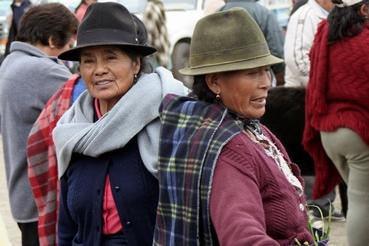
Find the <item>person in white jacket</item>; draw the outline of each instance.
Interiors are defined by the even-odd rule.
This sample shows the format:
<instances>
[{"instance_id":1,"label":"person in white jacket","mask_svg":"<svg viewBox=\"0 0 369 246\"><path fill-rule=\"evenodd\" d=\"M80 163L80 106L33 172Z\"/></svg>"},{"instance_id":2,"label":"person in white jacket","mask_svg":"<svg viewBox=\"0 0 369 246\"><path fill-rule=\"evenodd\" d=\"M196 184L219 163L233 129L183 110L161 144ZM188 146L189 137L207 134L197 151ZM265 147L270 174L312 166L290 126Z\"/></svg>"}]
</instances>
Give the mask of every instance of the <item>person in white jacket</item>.
<instances>
[{"instance_id":1,"label":"person in white jacket","mask_svg":"<svg viewBox=\"0 0 369 246\"><path fill-rule=\"evenodd\" d=\"M308 82L310 66L309 57L309 52L313 42L318 25L322 20L327 18L329 12L333 7L331 0L309 0L306 4L302 6L291 15L287 28L284 47L285 71L285 86L306 86Z\"/></svg>"}]
</instances>

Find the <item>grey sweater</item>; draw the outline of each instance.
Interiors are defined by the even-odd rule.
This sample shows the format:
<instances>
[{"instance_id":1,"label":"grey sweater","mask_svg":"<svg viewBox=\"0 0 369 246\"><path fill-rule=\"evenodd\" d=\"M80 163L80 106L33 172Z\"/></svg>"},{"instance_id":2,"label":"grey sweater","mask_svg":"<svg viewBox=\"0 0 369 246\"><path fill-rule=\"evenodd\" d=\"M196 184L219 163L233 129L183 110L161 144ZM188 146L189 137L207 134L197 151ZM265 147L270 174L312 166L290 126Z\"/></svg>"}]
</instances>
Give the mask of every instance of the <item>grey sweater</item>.
<instances>
[{"instance_id":1,"label":"grey sweater","mask_svg":"<svg viewBox=\"0 0 369 246\"><path fill-rule=\"evenodd\" d=\"M26 147L26 143L28 135L33 125L44 106L47 101L54 93L71 75L67 67L62 64L54 57L49 57L44 53L32 45L22 42L13 42L11 46L10 53L3 62L0 68L0 111L1 131L3 144L5 163L8 190L12 215L17 222L24 223L37 221L38 214L31 190L27 174Z\"/></svg>"}]
</instances>

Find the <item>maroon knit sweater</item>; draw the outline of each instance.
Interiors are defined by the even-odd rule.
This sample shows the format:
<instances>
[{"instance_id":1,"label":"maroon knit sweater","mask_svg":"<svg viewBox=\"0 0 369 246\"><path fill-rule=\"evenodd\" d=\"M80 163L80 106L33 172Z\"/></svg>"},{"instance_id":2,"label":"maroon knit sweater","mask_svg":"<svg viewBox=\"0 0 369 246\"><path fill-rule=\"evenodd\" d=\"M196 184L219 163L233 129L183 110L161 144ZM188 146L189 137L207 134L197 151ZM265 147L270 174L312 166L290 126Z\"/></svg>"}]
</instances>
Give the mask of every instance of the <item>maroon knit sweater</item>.
<instances>
[{"instance_id":1,"label":"maroon knit sweater","mask_svg":"<svg viewBox=\"0 0 369 246\"><path fill-rule=\"evenodd\" d=\"M304 197L298 195L296 189L290 184L273 159L267 156L263 148L248 138L244 133L240 133L223 148L218 160L214 175L210 203L211 219L221 246L230 245L234 246L283 245L294 245L296 237L301 243L306 240L310 242L312 238L307 228L307 218ZM289 158L280 142L269 132L263 129L264 134L270 138L282 152L289 164ZM301 180L299 169L295 164L291 164L293 173Z\"/></svg>"},{"instance_id":2,"label":"maroon knit sweater","mask_svg":"<svg viewBox=\"0 0 369 246\"><path fill-rule=\"evenodd\" d=\"M328 21L323 21L319 27L310 54L311 66L306 98L306 117L303 141L304 147L314 159L316 180L314 190L314 197L318 198L332 190L340 180L339 174L325 153L321 143L319 131L334 131L339 128L350 128L360 136L369 146L369 29L367 25L362 32L354 37L344 39L328 46Z\"/></svg>"}]
</instances>

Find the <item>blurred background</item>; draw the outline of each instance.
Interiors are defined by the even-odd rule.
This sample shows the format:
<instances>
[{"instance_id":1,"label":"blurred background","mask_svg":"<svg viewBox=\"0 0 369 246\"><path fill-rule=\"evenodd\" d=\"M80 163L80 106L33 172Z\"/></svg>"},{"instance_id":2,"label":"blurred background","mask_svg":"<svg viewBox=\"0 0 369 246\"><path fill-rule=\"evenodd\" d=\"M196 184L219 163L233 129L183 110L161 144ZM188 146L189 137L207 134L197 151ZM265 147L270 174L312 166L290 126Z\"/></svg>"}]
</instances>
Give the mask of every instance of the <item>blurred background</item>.
<instances>
[{"instance_id":1,"label":"blurred background","mask_svg":"<svg viewBox=\"0 0 369 246\"><path fill-rule=\"evenodd\" d=\"M189 55L189 46L192 34L195 24L204 14L205 0L162 0L165 10L167 21L166 22L170 44L170 63L169 68L171 68L176 78L183 80L187 80L189 79L178 74L177 69L185 66ZM287 25L289 14L293 4L292 0L260 0L258 3L265 6L275 14L280 25L284 30ZM13 0L0 0L0 58L4 54L6 42L8 35L9 25L7 17L11 11L10 6ZM127 7L131 12L137 14L138 17L141 18L147 4L147 0L109 0L120 3ZM30 0L34 4L55 2L59 2L65 5L73 12L80 2L80 0ZM100 3L107 0L99 0Z\"/></svg>"}]
</instances>

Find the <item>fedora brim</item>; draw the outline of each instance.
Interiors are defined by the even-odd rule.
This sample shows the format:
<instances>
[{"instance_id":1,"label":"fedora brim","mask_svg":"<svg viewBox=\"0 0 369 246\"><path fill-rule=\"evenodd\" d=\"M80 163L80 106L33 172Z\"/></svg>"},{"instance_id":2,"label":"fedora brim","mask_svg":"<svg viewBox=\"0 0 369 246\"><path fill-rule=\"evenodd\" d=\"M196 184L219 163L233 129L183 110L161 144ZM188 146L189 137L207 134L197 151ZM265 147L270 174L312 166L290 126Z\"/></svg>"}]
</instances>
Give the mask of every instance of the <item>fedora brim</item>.
<instances>
[{"instance_id":1,"label":"fedora brim","mask_svg":"<svg viewBox=\"0 0 369 246\"><path fill-rule=\"evenodd\" d=\"M77 46L62 53L57 57L62 60L73 61L79 61L80 59L80 53L82 49L90 47L101 46L116 46L125 47L130 50L134 51L138 54L144 56L150 55L156 52L156 49L152 47L143 45L139 45L123 43L118 43L114 42L108 43L102 43L98 42L100 43L91 43L84 45Z\"/></svg>"},{"instance_id":2,"label":"fedora brim","mask_svg":"<svg viewBox=\"0 0 369 246\"><path fill-rule=\"evenodd\" d=\"M267 55L265 56L252 59L232 62L228 63L216 64L211 64L206 66L196 67L190 67L179 69L179 72L184 75L188 75L192 76L197 75L201 75L214 73L221 72L241 70L246 69L250 69L264 66L268 66L284 62L279 58L272 55Z\"/></svg>"}]
</instances>

